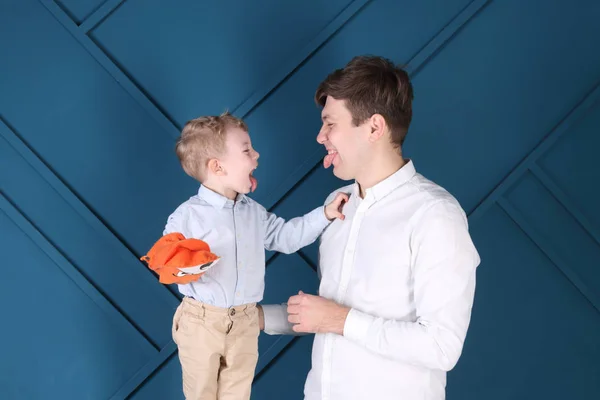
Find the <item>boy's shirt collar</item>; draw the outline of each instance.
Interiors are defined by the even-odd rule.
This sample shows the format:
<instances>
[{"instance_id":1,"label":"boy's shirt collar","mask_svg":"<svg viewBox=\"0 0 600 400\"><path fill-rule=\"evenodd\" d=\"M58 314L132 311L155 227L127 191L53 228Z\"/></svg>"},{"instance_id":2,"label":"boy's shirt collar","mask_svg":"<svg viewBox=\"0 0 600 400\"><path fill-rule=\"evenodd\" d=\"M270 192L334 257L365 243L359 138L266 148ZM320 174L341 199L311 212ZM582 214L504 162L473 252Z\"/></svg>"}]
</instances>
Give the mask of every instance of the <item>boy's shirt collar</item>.
<instances>
[{"instance_id":1,"label":"boy's shirt collar","mask_svg":"<svg viewBox=\"0 0 600 400\"><path fill-rule=\"evenodd\" d=\"M214 207L219 210L225 207L229 208L233 208L234 202L226 197L209 189L203 185L201 185L198 191L198 196L203 200ZM236 200L238 202L248 202L247 198L244 194L238 193Z\"/></svg>"}]
</instances>

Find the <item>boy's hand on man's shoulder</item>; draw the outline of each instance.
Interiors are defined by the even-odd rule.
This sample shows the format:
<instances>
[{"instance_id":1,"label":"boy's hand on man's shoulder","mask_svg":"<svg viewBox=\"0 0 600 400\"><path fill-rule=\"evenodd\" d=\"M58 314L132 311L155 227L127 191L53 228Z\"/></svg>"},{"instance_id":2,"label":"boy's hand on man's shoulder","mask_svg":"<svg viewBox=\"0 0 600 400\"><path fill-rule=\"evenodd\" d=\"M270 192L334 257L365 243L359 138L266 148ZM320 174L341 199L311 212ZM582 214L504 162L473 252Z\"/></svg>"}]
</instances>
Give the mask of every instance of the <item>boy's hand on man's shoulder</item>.
<instances>
[{"instance_id":1,"label":"boy's hand on man's shoulder","mask_svg":"<svg viewBox=\"0 0 600 400\"><path fill-rule=\"evenodd\" d=\"M345 217L342 211L343 205L347 202L349 198L346 193L338 193L334 199L330 203L325 206L325 214L328 220L332 221L336 218L343 220Z\"/></svg>"}]
</instances>

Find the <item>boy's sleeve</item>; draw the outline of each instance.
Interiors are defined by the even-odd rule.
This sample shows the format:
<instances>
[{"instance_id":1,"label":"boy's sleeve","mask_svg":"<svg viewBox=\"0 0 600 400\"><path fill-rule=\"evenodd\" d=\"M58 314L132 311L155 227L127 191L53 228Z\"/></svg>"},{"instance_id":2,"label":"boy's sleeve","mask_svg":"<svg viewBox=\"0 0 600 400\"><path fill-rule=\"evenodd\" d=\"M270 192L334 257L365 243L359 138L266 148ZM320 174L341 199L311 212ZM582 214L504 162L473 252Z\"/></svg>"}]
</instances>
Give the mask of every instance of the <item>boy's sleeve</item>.
<instances>
[{"instance_id":1,"label":"boy's sleeve","mask_svg":"<svg viewBox=\"0 0 600 400\"><path fill-rule=\"evenodd\" d=\"M187 233L184 232L185 224L185 217L184 219L185 210L181 207L177 208L167 219L165 227L163 231L163 236L175 232L183 233L182 234L187 237Z\"/></svg>"},{"instance_id":2,"label":"boy's sleeve","mask_svg":"<svg viewBox=\"0 0 600 400\"><path fill-rule=\"evenodd\" d=\"M320 206L302 217L296 217L286 222L283 218L277 216L265 210L263 218L265 237L264 241L265 245L265 249L290 254L314 242L322 232L330 223L325 214L324 206Z\"/></svg>"}]
</instances>

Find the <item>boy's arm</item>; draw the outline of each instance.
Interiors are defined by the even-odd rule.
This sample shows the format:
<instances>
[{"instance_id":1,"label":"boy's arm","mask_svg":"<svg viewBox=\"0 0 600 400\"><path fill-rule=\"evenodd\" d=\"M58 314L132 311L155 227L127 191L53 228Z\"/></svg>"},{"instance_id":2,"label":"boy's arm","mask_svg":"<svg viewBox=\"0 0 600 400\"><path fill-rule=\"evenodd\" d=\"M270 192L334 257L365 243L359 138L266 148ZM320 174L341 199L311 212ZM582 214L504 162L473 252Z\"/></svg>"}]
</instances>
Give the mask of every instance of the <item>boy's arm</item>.
<instances>
[{"instance_id":1,"label":"boy's arm","mask_svg":"<svg viewBox=\"0 0 600 400\"><path fill-rule=\"evenodd\" d=\"M163 236L175 232L183 233L182 234L187 237L186 232L183 232L184 228L184 216L185 210L180 207L173 212L167 219L165 227L163 231Z\"/></svg>"},{"instance_id":2,"label":"boy's arm","mask_svg":"<svg viewBox=\"0 0 600 400\"><path fill-rule=\"evenodd\" d=\"M290 254L314 242L322 232L331 222L334 218L344 218L339 209L343 202L347 200L346 194L339 194L332 202L327 205L318 207L304 216L291 219L286 222L283 218L279 217L272 213L265 211L263 222L265 227L265 249Z\"/></svg>"},{"instance_id":3,"label":"boy's arm","mask_svg":"<svg viewBox=\"0 0 600 400\"><path fill-rule=\"evenodd\" d=\"M277 251L288 254L296 252L297 250L314 242L330 222L326 217L323 205L301 217L297 217L286 221L272 213L265 211L264 222L265 230L264 246L266 250Z\"/></svg>"},{"instance_id":4,"label":"boy's arm","mask_svg":"<svg viewBox=\"0 0 600 400\"><path fill-rule=\"evenodd\" d=\"M258 305L260 329L265 331L268 335L293 335L297 336L306 335L306 333L293 331L293 324L289 322L288 318L287 303L281 304ZM343 219L344 217L340 210L343 206L343 202L348 201L348 194L341 192L338 193L334 192L326 198L325 205L314 210L303 218L307 217L314 213L315 219L319 219L323 227L317 232L315 237L311 242L315 240L326 226L335 218L339 218ZM265 240L265 248L267 245L267 240ZM326 221L322 220L324 215ZM320 267L318 270L320 276ZM327 213L330 214L328 219Z\"/></svg>"}]
</instances>

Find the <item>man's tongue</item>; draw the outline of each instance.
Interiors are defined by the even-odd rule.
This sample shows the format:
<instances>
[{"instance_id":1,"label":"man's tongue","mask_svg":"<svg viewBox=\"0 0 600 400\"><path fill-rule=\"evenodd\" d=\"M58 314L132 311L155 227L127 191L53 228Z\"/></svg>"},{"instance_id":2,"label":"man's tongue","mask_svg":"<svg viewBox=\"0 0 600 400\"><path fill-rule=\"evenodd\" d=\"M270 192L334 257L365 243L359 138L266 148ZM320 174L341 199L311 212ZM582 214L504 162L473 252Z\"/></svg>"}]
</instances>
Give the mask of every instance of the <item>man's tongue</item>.
<instances>
[{"instance_id":1,"label":"man's tongue","mask_svg":"<svg viewBox=\"0 0 600 400\"><path fill-rule=\"evenodd\" d=\"M250 175L251 188L251 192L254 192L257 186L257 180L254 176Z\"/></svg>"},{"instance_id":2,"label":"man's tongue","mask_svg":"<svg viewBox=\"0 0 600 400\"><path fill-rule=\"evenodd\" d=\"M329 168L332 164L334 159L337 155L337 152L334 152L334 153L326 155L323 161L323 164L325 168Z\"/></svg>"}]
</instances>

